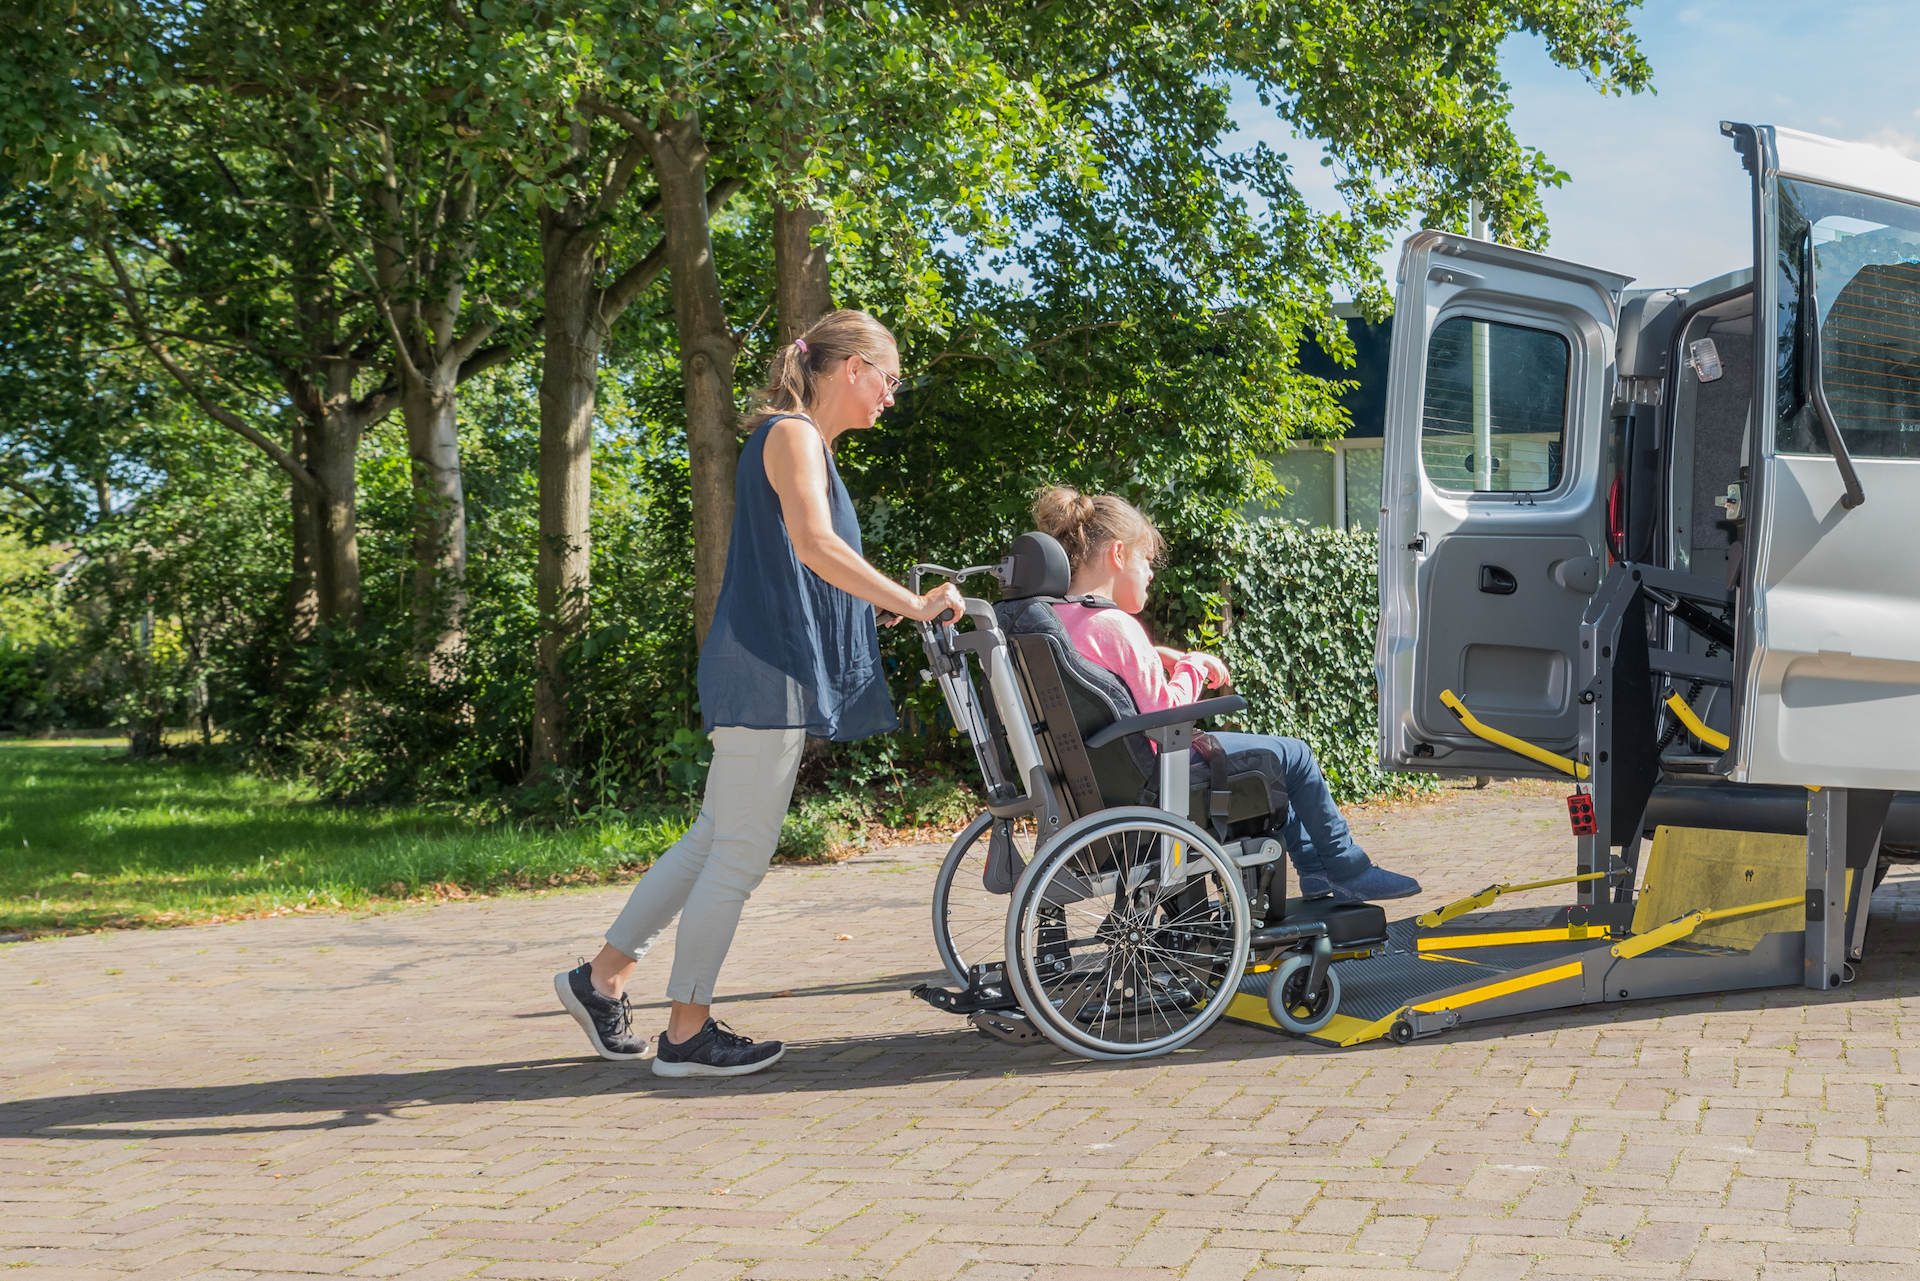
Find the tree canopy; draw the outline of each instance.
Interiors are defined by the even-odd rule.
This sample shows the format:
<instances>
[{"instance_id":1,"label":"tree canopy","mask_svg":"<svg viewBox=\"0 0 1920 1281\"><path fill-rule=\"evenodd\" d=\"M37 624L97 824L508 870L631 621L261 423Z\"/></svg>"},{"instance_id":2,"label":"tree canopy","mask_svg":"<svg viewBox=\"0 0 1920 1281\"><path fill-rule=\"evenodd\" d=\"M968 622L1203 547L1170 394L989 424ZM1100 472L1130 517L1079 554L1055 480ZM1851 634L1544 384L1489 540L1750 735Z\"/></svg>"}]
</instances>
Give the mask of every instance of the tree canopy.
<instances>
[{"instance_id":1,"label":"tree canopy","mask_svg":"<svg viewBox=\"0 0 1920 1281\"><path fill-rule=\"evenodd\" d=\"M145 723L190 715L266 767L314 770L336 791L552 794L682 785L698 765L693 659L724 568L741 413L772 350L834 304L872 310L900 335L907 385L894 412L841 453L877 564L997 555L1039 483L1062 479L1132 497L1174 536L1155 621L1170 638L1203 638L1227 617L1244 514L1272 490L1275 450L1344 431L1339 385L1301 372L1303 343L1347 355L1336 296L1380 317L1391 305L1373 262L1405 221L1457 227L1477 200L1509 243L1544 242L1540 191L1565 175L1513 133L1498 49L1524 31L1601 93L1639 92L1650 82L1621 1L1405 0L1390 4L763 0L621 4L605 0L216 0L184 10L152 0L26 1L0 17L0 169L8 179L0 285L15 308L0 339L0 512L31 546L68 548L39 570L88 600L34 679L103 691L130 689L159 629L180 637L176 674L141 697ZM1305 199L1290 155L1235 140L1236 93L1321 145L1341 199L1330 209ZM932 704L907 752L941 752Z\"/></svg>"}]
</instances>

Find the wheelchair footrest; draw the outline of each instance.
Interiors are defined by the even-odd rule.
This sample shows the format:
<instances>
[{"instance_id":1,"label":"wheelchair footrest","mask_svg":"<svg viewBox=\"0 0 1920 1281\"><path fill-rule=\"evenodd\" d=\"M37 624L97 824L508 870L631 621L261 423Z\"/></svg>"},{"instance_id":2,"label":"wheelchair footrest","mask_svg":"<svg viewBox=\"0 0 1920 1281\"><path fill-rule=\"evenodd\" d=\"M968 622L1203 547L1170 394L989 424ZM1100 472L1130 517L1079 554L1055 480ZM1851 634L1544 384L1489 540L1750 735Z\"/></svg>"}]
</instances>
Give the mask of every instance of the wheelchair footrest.
<instances>
[{"instance_id":1,"label":"wheelchair footrest","mask_svg":"<svg viewBox=\"0 0 1920 1281\"><path fill-rule=\"evenodd\" d=\"M1336 952L1375 945L1386 941L1386 910L1374 903L1337 903L1331 899L1304 900L1289 899L1284 916L1276 925L1298 929L1316 923L1324 923L1331 944Z\"/></svg>"},{"instance_id":2,"label":"wheelchair footrest","mask_svg":"<svg viewBox=\"0 0 1920 1281\"><path fill-rule=\"evenodd\" d=\"M946 1013L968 1016L984 1011L1017 1010L1018 1003L1003 981L985 981L977 978L965 988L957 991L927 983L917 984L909 990L911 994ZM992 978L1000 980L997 970Z\"/></svg>"}]
</instances>

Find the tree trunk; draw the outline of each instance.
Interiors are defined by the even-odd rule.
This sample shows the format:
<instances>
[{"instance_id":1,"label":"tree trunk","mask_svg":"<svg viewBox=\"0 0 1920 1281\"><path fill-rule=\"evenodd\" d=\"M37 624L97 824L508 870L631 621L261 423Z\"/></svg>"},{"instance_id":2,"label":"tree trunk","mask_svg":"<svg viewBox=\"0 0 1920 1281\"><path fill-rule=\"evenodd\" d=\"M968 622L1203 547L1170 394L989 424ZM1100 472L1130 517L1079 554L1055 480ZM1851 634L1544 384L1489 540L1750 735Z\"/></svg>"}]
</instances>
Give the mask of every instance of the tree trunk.
<instances>
[{"instance_id":1,"label":"tree trunk","mask_svg":"<svg viewBox=\"0 0 1920 1281\"><path fill-rule=\"evenodd\" d=\"M290 485L291 523L291 570L284 602L284 619L289 639L294 643L304 643L312 637L319 618L319 606L314 567L314 546L317 540L314 507L307 487L293 481ZM295 414L291 455L301 466L308 466L305 428L300 417Z\"/></svg>"},{"instance_id":2,"label":"tree trunk","mask_svg":"<svg viewBox=\"0 0 1920 1281\"><path fill-rule=\"evenodd\" d=\"M542 629L538 648L532 752L532 769L564 760L568 748L562 652L586 624L589 580L592 422L595 409L597 364L606 333L593 277L598 236L584 227L588 212L577 198L559 211L542 210L541 229L544 264L544 350L539 398L540 408L537 603Z\"/></svg>"},{"instance_id":3,"label":"tree trunk","mask_svg":"<svg viewBox=\"0 0 1920 1281\"><path fill-rule=\"evenodd\" d=\"M444 361L422 364L416 355L417 377L401 362L402 409L409 445L414 502L412 547L414 608L417 654L437 683L458 676L466 605L466 522L458 433L456 387L457 372Z\"/></svg>"},{"instance_id":4,"label":"tree trunk","mask_svg":"<svg viewBox=\"0 0 1920 1281\"><path fill-rule=\"evenodd\" d=\"M732 396L733 339L726 323L707 228L708 215L745 184L734 178L706 190L706 151L695 120L668 121L668 132L654 131L640 118L610 103L590 103L590 110L618 124L631 138L596 199L576 194L562 208L542 210L540 225L544 267L544 346L540 396L538 602L543 628L539 649L531 771L563 759L568 746L562 653L586 625L589 576L589 508L597 362L610 325L665 269L673 272L682 365L686 375L695 499L697 636L704 639L724 569L735 459ZM660 244L602 289L594 284L601 229L624 196L640 163L652 157L667 233ZM571 121L576 159L584 169L592 138L586 120ZM721 511L702 495L718 491Z\"/></svg>"},{"instance_id":5,"label":"tree trunk","mask_svg":"<svg viewBox=\"0 0 1920 1281\"><path fill-rule=\"evenodd\" d=\"M811 207L788 208L776 206L773 212L773 239L779 343L784 346L802 335L815 320L833 309L830 287L830 270L825 246L813 244L812 233L825 220Z\"/></svg>"},{"instance_id":6,"label":"tree trunk","mask_svg":"<svg viewBox=\"0 0 1920 1281\"><path fill-rule=\"evenodd\" d=\"M357 627L363 620L357 538L357 480L355 468L360 425L349 414L325 411L317 421L308 422L309 467L320 484L322 493L314 500L314 563L319 622L336 627Z\"/></svg>"},{"instance_id":7,"label":"tree trunk","mask_svg":"<svg viewBox=\"0 0 1920 1281\"><path fill-rule=\"evenodd\" d=\"M724 574L733 515L738 416L734 401L734 368L737 351L726 313L710 239L707 176L708 151L696 114L666 121L648 139L659 193L668 271L671 282L687 413L695 545L695 640L703 644L712 622Z\"/></svg>"}]
</instances>

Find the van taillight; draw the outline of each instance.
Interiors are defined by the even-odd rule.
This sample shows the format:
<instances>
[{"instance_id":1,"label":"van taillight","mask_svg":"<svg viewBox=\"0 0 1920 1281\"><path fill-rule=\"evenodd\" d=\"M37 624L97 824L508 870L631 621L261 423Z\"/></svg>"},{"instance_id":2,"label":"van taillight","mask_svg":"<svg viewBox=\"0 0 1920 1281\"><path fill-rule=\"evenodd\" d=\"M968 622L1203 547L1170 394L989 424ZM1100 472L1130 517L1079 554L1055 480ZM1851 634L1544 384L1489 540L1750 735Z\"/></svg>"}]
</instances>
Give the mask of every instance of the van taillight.
<instances>
[{"instance_id":1,"label":"van taillight","mask_svg":"<svg viewBox=\"0 0 1920 1281\"><path fill-rule=\"evenodd\" d=\"M1608 549L1613 560L1625 560L1625 542L1626 522L1624 473L1617 473L1613 479L1607 502L1606 517L1606 534Z\"/></svg>"}]
</instances>

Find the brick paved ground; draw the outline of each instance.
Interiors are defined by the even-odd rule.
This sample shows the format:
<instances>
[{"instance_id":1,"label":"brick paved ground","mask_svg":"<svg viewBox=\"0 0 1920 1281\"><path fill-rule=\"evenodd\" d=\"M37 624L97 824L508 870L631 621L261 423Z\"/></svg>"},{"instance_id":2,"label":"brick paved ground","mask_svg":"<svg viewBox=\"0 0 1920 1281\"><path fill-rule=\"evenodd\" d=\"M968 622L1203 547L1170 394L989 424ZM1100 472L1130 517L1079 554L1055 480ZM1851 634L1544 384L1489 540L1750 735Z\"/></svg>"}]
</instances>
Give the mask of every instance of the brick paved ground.
<instances>
[{"instance_id":1,"label":"brick paved ground","mask_svg":"<svg viewBox=\"0 0 1920 1281\"><path fill-rule=\"evenodd\" d=\"M1229 1025L1173 1058L1117 1068L986 1042L903 994L934 967L923 909L937 851L904 847L829 870L776 869L754 902L723 984L736 1025L795 1044L779 1070L733 1083L664 1083L637 1065L592 1060L550 996L550 975L593 946L621 891L457 905L374 919L300 919L26 944L0 949L0 1262L29 1278L351 1276L696 1279L1217 1279L1368 1276L1893 1278L1920 1274L1920 1065L1900 1037L1920 918L1920 880L1896 874L1876 900L1872 961L1854 986L1829 996L1795 990L1537 1016L1414 1044L1328 1052ZM1502 878L1566 870L1564 811L1547 791L1497 787L1428 806L1368 813L1355 824L1380 862L1419 874L1436 902ZM663 950L641 967L639 991L657 991L671 959Z\"/></svg>"}]
</instances>

